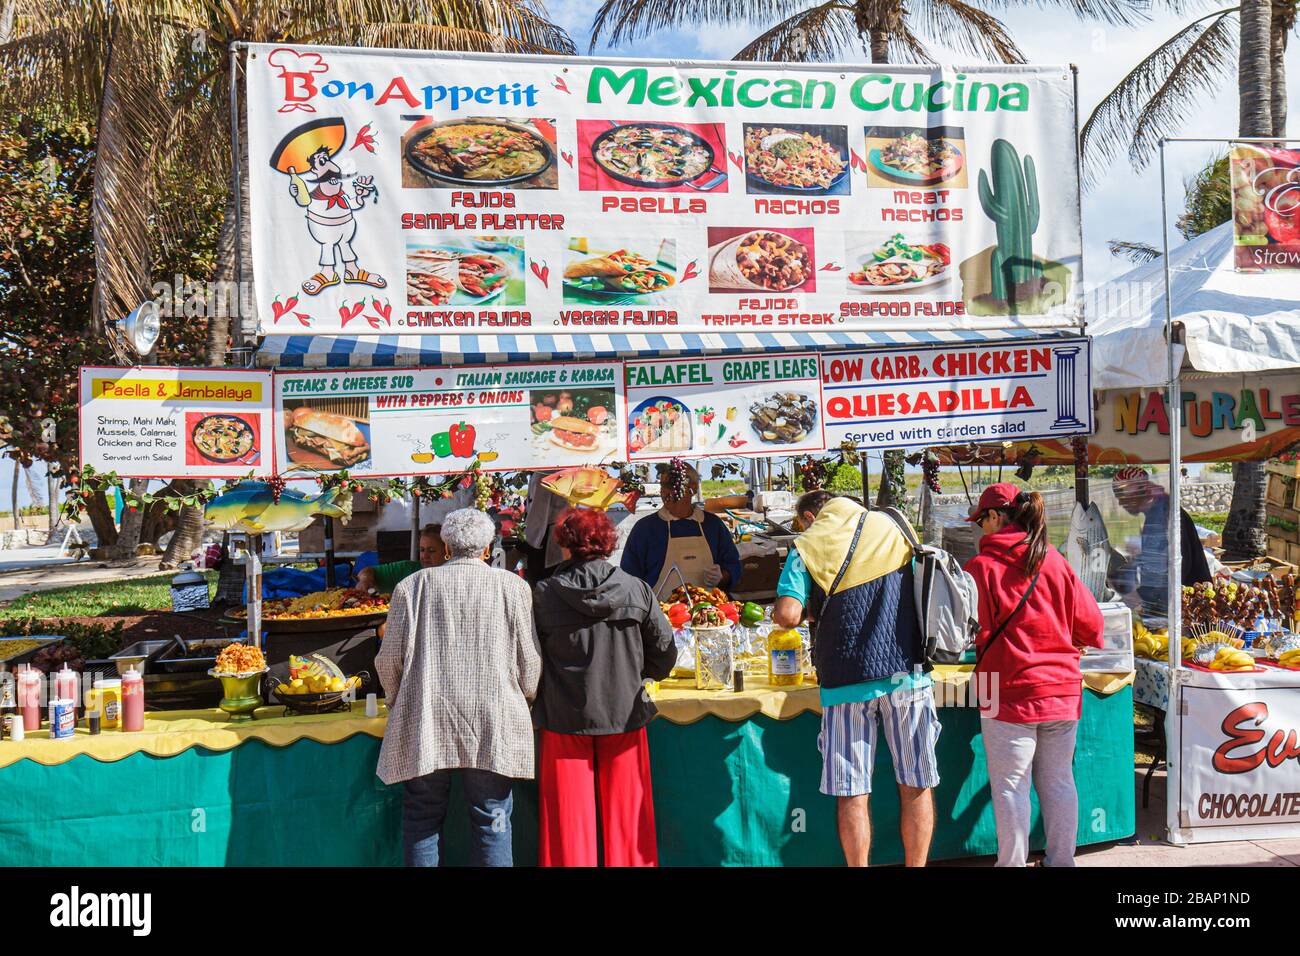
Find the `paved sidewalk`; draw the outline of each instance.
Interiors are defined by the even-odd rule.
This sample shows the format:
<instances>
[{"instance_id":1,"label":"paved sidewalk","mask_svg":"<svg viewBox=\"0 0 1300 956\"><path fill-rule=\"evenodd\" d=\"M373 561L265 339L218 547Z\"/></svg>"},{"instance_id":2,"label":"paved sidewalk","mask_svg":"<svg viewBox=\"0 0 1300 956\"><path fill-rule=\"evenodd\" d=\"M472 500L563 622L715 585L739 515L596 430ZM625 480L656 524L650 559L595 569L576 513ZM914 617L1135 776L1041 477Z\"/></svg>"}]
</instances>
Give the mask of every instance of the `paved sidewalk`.
<instances>
[{"instance_id":1,"label":"paved sidewalk","mask_svg":"<svg viewBox=\"0 0 1300 956\"><path fill-rule=\"evenodd\" d=\"M1080 867L1110 867L1143 868L1244 866L1255 867L1300 867L1300 838L1264 841L1242 841L1174 846L1165 842L1165 797L1166 775L1162 769L1152 777L1149 806L1144 810L1141 804L1143 775L1146 769L1142 766L1135 769L1136 834L1133 842L1105 844L1078 848L1075 864ZM966 867L993 866L993 857L978 858L941 862L936 865ZM1031 853L1031 863L1040 863L1043 853Z\"/></svg>"},{"instance_id":2,"label":"paved sidewalk","mask_svg":"<svg viewBox=\"0 0 1300 956\"><path fill-rule=\"evenodd\" d=\"M1106 846L1081 848L1076 857L1077 865L1093 867L1176 867L1209 866L1300 867L1300 838L1259 841L1242 841L1174 846L1164 842L1166 813L1166 775L1164 770L1156 771L1151 782L1149 807L1144 810L1141 804L1143 768L1135 769L1136 843L1132 845L1111 844Z\"/></svg>"},{"instance_id":3,"label":"paved sidewalk","mask_svg":"<svg viewBox=\"0 0 1300 956\"><path fill-rule=\"evenodd\" d=\"M110 565L106 562L86 560L74 563L56 563L18 570L3 570L0 564L0 602L6 602L29 593L84 584L152 576L168 573L158 570L159 556L137 558L134 562L121 565ZM6 557L16 552L3 552Z\"/></svg>"}]
</instances>

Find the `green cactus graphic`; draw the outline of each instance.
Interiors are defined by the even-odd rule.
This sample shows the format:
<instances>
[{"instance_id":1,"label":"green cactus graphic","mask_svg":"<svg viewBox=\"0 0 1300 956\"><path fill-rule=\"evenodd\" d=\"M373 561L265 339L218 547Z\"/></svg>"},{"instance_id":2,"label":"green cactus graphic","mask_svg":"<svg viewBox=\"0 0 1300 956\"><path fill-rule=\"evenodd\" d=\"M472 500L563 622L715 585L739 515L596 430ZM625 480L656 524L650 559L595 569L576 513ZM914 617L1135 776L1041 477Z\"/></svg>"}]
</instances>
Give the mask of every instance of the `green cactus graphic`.
<instances>
[{"instance_id":1,"label":"green cactus graphic","mask_svg":"<svg viewBox=\"0 0 1300 956\"><path fill-rule=\"evenodd\" d=\"M998 139L992 144L991 156L992 188L986 171L981 170L978 179L979 198L985 213L996 224L997 246L991 257L990 279L992 297L1015 306L1017 288L1042 277L1042 263L1035 259L1032 247L1032 237L1038 227L1040 211L1034 163L1031 156L1024 157L1023 172L1020 158L1014 146L1006 140Z\"/></svg>"}]
</instances>

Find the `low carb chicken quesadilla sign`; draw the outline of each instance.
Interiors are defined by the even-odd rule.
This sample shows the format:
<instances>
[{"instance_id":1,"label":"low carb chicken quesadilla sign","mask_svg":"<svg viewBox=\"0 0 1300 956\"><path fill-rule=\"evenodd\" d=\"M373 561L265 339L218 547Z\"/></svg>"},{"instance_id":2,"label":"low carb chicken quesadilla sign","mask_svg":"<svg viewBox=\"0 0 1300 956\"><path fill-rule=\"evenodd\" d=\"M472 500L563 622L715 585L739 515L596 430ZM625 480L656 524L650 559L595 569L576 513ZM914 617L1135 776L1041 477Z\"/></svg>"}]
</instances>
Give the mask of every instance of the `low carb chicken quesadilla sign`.
<instances>
[{"instance_id":1,"label":"low carb chicken quesadilla sign","mask_svg":"<svg viewBox=\"0 0 1300 956\"><path fill-rule=\"evenodd\" d=\"M1073 75L1068 67L849 67L531 57L256 45L248 48L248 112L253 252L261 335L850 330L1077 326L1080 237Z\"/></svg>"}]
</instances>

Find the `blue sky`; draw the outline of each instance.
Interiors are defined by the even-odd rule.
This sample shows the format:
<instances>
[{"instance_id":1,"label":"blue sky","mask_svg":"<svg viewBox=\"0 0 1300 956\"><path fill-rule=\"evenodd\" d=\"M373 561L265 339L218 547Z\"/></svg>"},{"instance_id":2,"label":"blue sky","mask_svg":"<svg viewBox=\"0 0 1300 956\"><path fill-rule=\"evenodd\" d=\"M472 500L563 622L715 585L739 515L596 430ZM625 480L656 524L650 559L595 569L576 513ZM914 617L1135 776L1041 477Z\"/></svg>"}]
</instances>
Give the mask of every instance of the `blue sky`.
<instances>
[{"instance_id":1,"label":"blue sky","mask_svg":"<svg viewBox=\"0 0 1300 956\"><path fill-rule=\"evenodd\" d=\"M1121 78L1157 46L1195 18L1222 6L1193 2L1184 15L1155 14L1141 27L1119 28L1077 19L1067 12L1031 8L1003 13L1001 18L1030 63L1073 63L1079 70L1081 122ZM1161 242L1159 176L1156 164L1139 175L1121 157L1104 180L1083 195L1084 271L1089 285L1122 275L1132 264L1109 255L1105 242L1113 238L1147 241L1159 247ZM749 40L772 24L721 26L710 24L689 30L660 32L634 46L598 47L598 55L636 55L682 59L729 59ZM1230 78L1224 90L1206 103L1193 120L1172 135L1211 137L1231 136L1237 132L1236 83ZM1183 145L1170 145L1169 166L1171 221L1182 209L1183 181L1202 166L1216 149L1207 144ZM583 53L589 44L591 19L599 4L591 0L547 0L548 13L568 30ZM860 50L845 52L844 62L865 62L865 54ZM1294 44L1287 61L1289 72L1300 68ZM1290 112L1295 116L1300 105L1292 94ZM951 56L949 62L968 62L970 57Z\"/></svg>"}]
</instances>

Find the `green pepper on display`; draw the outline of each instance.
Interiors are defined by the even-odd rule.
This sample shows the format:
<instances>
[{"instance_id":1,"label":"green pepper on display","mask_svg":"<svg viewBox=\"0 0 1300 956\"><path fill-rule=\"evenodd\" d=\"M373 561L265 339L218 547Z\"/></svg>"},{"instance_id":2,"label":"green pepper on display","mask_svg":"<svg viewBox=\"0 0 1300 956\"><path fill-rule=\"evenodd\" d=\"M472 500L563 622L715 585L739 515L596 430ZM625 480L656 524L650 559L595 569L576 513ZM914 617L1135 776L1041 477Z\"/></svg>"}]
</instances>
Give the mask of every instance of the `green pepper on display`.
<instances>
[{"instance_id":1,"label":"green pepper on display","mask_svg":"<svg viewBox=\"0 0 1300 956\"><path fill-rule=\"evenodd\" d=\"M741 610L740 618L740 622L743 626L750 627L754 627L763 621L765 614L763 608L754 602L745 602Z\"/></svg>"}]
</instances>

